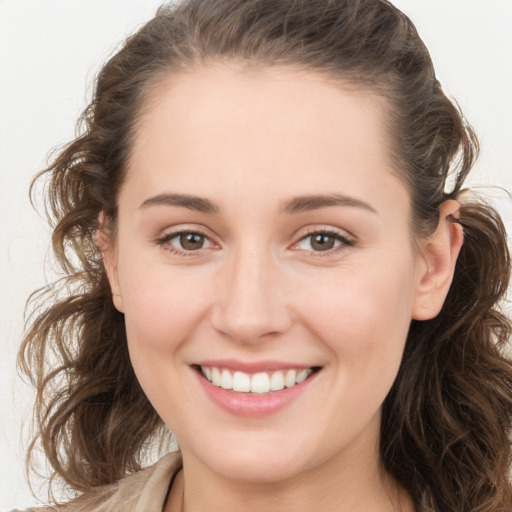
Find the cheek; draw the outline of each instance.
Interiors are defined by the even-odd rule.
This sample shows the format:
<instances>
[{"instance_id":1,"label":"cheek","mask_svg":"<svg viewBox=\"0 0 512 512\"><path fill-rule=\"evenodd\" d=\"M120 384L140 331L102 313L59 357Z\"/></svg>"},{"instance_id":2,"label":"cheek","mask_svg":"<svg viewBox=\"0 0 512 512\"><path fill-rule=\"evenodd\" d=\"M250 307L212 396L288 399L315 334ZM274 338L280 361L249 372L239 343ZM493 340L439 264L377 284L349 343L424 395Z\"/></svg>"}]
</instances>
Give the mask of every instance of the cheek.
<instances>
[{"instance_id":1,"label":"cheek","mask_svg":"<svg viewBox=\"0 0 512 512\"><path fill-rule=\"evenodd\" d=\"M338 360L345 366L361 372L387 371L394 372L398 369L411 319L412 300L414 295L414 270L412 258L405 255L396 255L396 258L378 259L371 264L367 264L352 268L345 268L335 279L327 275L324 283L319 283L314 287L305 287L318 291L304 298L302 310L307 314L307 323L319 339L323 339Z\"/></svg>"},{"instance_id":2,"label":"cheek","mask_svg":"<svg viewBox=\"0 0 512 512\"><path fill-rule=\"evenodd\" d=\"M183 382L182 346L186 346L191 335L201 321L205 311L204 276L191 276L165 265L136 265L130 259L130 265L125 267L120 276L123 299L128 346L131 362L140 384L157 411L165 416L166 421L176 427L175 418L169 411L182 411L182 407L188 403L194 403L194 396L189 396L190 390Z\"/></svg>"},{"instance_id":3,"label":"cheek","mask_svg":"<svg viewBox=\"0 0 512 512\"><path fill-rule=\"evenodd\" d=\"M131 347L138 345L153 353L163 353L176 348L185 340L190 332L200 321L206 308L207 294L205 290L208 280L199 272L177 270L170 266L160 265L146 265L136 266L132 261L120 273L120 282L122 291L128 342Z\"/></svg>"}]
</instances>

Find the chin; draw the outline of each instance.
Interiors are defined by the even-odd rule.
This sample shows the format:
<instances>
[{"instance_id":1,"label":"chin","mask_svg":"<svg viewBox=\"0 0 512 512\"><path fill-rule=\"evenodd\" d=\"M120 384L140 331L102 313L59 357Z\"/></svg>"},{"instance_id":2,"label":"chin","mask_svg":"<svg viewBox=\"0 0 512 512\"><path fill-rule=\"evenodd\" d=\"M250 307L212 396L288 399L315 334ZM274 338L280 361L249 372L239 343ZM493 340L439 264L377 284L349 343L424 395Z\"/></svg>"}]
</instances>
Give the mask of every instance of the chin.
<instances>
[{"instance_id":1,"label":"chin","mask_svg":"<svg viewBox=\"0 0 512 512\"><path fill-rule=\"evenodd\" d=\"M285 438L265 435L253 436L246 434L243 440L217 439L210 442L210 449L205 450L203 445L191 456L200 462L200 464L219 476L230 480L248 484L273 484L285 481L322 464L320 454L312 451L314 447L303 438L292 441L290 435ZM182 452L185 459L188 453L182 448Z\"/></svg>"},{"instance_id":2,"label":"chin","mask_svg":"<svg viewBox=\"0 0 512 512\"><path fill-rule=\"evenodd\" d=\"M307 469L303 460L299 457L295 457L293 463L278 456L270 458L264 459L256 453L252 458L248 455L226 458L223 460L216 460L212 469L218 474L230 480L250 484L275 484L279 482L283 482L296 476Z\"/></svg>"}]
</instances>

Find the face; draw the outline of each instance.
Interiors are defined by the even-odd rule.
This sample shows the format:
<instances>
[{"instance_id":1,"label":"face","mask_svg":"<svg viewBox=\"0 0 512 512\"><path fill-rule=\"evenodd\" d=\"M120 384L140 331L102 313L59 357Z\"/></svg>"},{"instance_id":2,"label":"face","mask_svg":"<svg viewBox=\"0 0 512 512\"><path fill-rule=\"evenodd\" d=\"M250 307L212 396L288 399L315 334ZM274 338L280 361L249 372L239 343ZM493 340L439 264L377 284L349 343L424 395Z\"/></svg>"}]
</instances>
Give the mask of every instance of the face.
<instances>
[{"instance_id":1,"label":"face","mask_svg":"<svg viewBox=\"0 0 512 512\"><path fill-rule=\"evenodd\" d=\"M425 269L424 258L415 252L409 227L410 208L408 191L393 171L384 126L384 109L379 100L363 92L346 92L316 75L283 68L249 70L215 66L167 78L153 91L140 120L126 178L120 193L117 239L107 263L116 306L125 313L129 349L136 375L159 415L178 438L185 463L232 479L273 482L352 460L376 460L381 405L397 374L411 318L418 314L418 291Z\"/></svg>"}]
</instances>

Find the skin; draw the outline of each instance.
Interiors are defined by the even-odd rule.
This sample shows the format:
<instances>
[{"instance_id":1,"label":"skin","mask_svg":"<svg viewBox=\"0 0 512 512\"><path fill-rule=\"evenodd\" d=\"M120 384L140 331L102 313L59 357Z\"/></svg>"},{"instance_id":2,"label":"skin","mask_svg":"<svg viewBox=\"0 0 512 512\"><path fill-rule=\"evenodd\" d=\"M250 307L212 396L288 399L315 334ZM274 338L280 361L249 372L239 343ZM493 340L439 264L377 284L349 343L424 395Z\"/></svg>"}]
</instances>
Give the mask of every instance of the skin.
<instances>
[{"instance_id":1,"label":"skin","mask_svg":"<svg viewBox=\"0 0 512 512\"><path fill-rule=\"evenodd\" d=\"M119 196L119 215L115 242L104 229L99 235L116 307L125 313L129 350L136 375L152 404L179 441L184 463L164 510L257 511L413 511L411 500L380 467L378 448L381 405L397 374L411 318L426 319L437 315L448 290L462 239L460 227L446 220L459 209L455 200L443 205L439 227L432 237L412 243L409 193L395 171L385 135L385 103L367 93L343 90L317 75L286 68L243 68L226 65L216 65L165 78L153 91L143 108L125 180ZM258 418L239 417L221 409L206 395L192 366L202 360L227 358L245 362L278 361L322 368L299 397L277 413ZM357 202L316 206L304 211L290 211L290 201L303 195L333 196L337 193ZM154 200L164 194L196 196L216 204L214 213ZM202 249L184 251L176 232L201 232L204 236ZM333 248L323 252L311 245L310 232L333 231Z\"/></svg>"}]
</instances>

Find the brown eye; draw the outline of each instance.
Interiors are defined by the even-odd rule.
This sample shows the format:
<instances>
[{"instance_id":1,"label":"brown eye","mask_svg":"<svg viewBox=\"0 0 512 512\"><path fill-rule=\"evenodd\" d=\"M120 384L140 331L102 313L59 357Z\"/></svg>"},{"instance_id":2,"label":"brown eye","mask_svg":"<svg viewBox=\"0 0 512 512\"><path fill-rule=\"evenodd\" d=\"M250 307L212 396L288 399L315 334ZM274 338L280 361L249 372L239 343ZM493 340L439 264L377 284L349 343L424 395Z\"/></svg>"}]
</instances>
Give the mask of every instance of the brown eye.
<instances>
[{"instance_id":1,"label":"brown eye","mask_svg":"<svg viewBox=\"0 0 512 512\"><path fill-rule=\"evenodd\" d=\"M212 248L216 245L211 241L209 237L199 232L193 231L178 231L180 232L170 233L156 240L156 243L164 248L174 254L185 256L206 249Z\"/></svg>"},{"instance_id":2,"label":"brown eye","mask_svg":"<svg viewBox=\"0 0 512 512\"><path fill-rule=\"evenodd\" d=\"M332 249L336 246L336 239L332 235L319 233L320 234L310 235L310 243L312 250L317 251L326 251Z\"/></svg>"},{"instance_id":3,"label":"brown eye","mask_svg":"<svg viewBox=\"0 0 512 512\"><path fill-rule=\"evenodd\" d=\"M313 232L303 237L295 244L295 248L306 251L310 253L334 253L339 249L343 249L344 247L353 246L355 241L337 232L325 231L321 231Z\"/></svg>"},{"instance_id":4,"label":"brown eye","mask_svg":"<svg viewBox=\"0 0 512 512\"><path fill-rule=\"evenodd\" d=\"M190 232L186 232L188 233L183 233L179 235L179 244L184 250L191 251L202 249L205 243L205 236L198 233Z\"/></svg>"}]
</instances>

